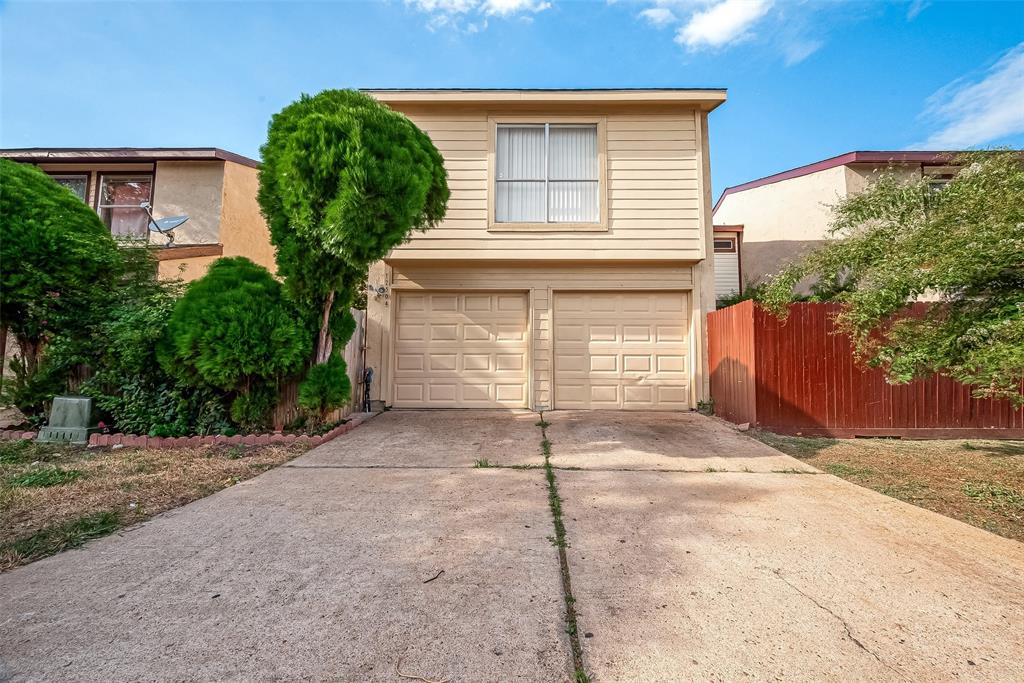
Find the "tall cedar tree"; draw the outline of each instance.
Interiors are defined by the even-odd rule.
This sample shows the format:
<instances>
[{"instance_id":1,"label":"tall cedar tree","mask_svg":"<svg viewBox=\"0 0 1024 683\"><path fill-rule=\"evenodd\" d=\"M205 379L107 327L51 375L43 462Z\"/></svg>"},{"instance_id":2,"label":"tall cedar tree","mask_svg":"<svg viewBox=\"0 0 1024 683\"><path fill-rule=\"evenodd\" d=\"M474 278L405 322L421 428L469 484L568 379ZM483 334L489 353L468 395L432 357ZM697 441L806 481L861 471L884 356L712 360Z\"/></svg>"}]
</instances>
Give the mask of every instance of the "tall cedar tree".
<instances>
[{"instance_id":1,"label":"tall cedar tree","mask_svg":"<svg viewBox=\"0 0 1024 683\"><path fill-rule=\"evenodd\" d=\"M304 95L272 118L262 156L258 199L276 247L278 269L292 298L298 303L313 328L319 328L314 363L323 364L329 361L333 347L332 308L347 309L370 264L407 239L411 232L431 228L443 218L449 196L443 159L429 138L408 119L366 95L352 90L329 90L314 96Z\"/></svg>"},{"instance_id":2,"label":"tall cedar tree","mask_svg":"<svg viewBox=\"0 0 1024 683\"><path fill-rule=\"evenodd\" d=\"M840 329L852 336L857 354L871 365L885 368L892 382L902 382L933 373L943 373L963 383L975 385L975 396L1006 398L1022 406L1024 373L1024 164L1020 153L1003 151L966 153L951 159L962 170L940 190L930 187L927 177L910 182L889 171L862 194L849 197L835 206L831 228L834 239L771 279L759 294L760 303L784 316L796 283L809 275L836 285L828 298L846 304L836 319ZM923 317L909 314L907 304L921 297L936 300Z\"/></svg>"}]
</instances>

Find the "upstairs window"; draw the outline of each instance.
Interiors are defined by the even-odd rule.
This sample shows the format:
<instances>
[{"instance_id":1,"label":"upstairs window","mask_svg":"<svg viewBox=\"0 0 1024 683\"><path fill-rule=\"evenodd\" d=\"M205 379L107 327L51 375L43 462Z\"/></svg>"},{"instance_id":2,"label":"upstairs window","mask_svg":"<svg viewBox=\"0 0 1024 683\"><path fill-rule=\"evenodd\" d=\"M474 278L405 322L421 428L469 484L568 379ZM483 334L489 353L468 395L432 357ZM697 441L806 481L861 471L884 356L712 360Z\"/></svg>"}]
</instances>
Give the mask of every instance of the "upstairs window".
<instances>
[{"instance_id":1,"label":"upstairs window","mask_svg":"<svg viewBox=\"0 0 1024 683\"><path fill-rule=\"evenodd\" d=\"M149 216L139 204L152 201L152 174L134 174L132 175L105 175L101 177L99 201L97 209L101 219L110 229L113 237L137 239L148 239Z\"/></svg>"},{"instance_id":2,"label":"upstairs window","mask_svg":"<svg viewBox=\"0 0 1024 683\"><path fill-rule=\"evenodd\" d=\"M593 124L503 124L497 126L496 151L495 223L598 223L600 219L599 163L597 126Z\"/></svg>"},{"instance_id":3,"label":"upstairs window","mask_svg":"<svg viewBox=\"0 0 1024 683\"><path fill-rule=\"evenodd\" d=\"M88 174L61 174L57 175L51 175L51 178L60 185L70 190L84 202L88 204L87 196L89 180Z\"/></svg>"}]
</instances>

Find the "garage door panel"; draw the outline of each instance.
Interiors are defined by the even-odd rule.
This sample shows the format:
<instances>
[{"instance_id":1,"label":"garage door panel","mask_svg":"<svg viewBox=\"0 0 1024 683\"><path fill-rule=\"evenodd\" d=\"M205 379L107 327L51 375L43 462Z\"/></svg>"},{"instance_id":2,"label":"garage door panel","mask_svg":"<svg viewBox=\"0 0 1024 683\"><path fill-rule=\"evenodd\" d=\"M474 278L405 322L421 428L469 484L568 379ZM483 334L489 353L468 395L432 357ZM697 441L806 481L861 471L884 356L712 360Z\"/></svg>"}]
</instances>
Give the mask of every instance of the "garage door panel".
<instances>
[{"instance_id":1,"label":"garage door panel","mask_svg":"<svg viewBox=\"0 0 1024 683\"><path fill-rule=\"evenodd\" d=\"M504 292L434 293L398 293L396 308L396 328L398 332L395 343L393 380L394 394L393 404L397 407L525 407L527 403L528 340L527 335L527 299L525 294Z\"/></svg>"},{"instance_id":2,"label":"garage door panel","mask_svg":"<svg viewBox=\"0 0 1024 683\"><path fill-rule=\"evenodd\" d=\"M617 408L622 409L689 409L688 334L689 295L685 292L610 292L606 293L556 293L554 298L555 320L555 407L567 409Z\"/></svg>"}]
</instances>

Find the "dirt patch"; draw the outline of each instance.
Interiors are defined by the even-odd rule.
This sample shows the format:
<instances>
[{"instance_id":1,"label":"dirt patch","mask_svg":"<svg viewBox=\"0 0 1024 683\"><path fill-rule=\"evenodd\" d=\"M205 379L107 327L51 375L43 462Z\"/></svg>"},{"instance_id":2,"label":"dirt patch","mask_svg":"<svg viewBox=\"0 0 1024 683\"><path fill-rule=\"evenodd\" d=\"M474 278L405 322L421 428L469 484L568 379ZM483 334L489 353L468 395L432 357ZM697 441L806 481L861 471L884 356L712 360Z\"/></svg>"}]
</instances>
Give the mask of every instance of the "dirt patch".
<instances>
[{"instance_id":1,"label":"dirt patch","mask_svg":"<svg viewBox=\"0 0 1024 683\"><path fill-rule=\"evenodd\" d=\"M962 521L1009 538L1024 541L1024 441L945 440L923 441L884 439L857 439L845 440L792 437L752 431L759 440L826 472L890 496Z\"/></svg>"},{"instance_id":2,"label":"dirt patch","mask_svg":"<svg viewBox=\"0 0 1024 683\"><path fill-rule=\"evenodd\" d=\"M169 508L177 507L254 476L291 459L308 449L304 446L213 446L177 449L85 448L20 441L0 443L0 572L142 521Z\"/></svg>"}]
</instances>

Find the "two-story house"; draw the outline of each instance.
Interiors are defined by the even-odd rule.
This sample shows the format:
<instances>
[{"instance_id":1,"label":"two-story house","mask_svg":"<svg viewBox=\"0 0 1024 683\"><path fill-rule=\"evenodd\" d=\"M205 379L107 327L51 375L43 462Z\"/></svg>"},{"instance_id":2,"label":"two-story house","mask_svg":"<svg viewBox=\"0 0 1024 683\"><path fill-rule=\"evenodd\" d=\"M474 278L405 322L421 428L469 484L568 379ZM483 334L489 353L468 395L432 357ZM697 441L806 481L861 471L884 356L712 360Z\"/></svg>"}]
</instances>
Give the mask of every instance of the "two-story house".
<instances>
[{"instance_id":1,"label":"two-story house","mask_svg":"<svg viewBox=\"0 0 1024 683\"><path fill-rule=\"evenodd\" d=\"M156 218L187 214L190 219L174 231L173 245L157 251L160 276L193 280L203 275L211 262L221 256L245 256L275 272L274 250L269 240L269 232L256 202L259 162L218 148L30 148L0 150L0 156L21 162L34 164L77 195L97 212L114 236L167 245L167 238L149 230L150 219L142 204L149 203Z\"/></svg>"},{"instance_id":2,"label":"two-story house","mask_svg":"<svg viewBox=\"0 0 1024 683\"><path fill-rule=\"evenodd\" d=\"M719 299L742 290L748 284L755 283L776 272L808 250L822 244L827 238L832 215L830 206L847 196L861 192L883 172L890 170L908 179L928 178L937 188L950 180L958 169L949 163L953 153L926 151L854 151L727 188L721 193L713 212L717 295ZM805 294L808 290L809 280L797 288Z\"/></svg>"},{"instance_id":3,"label":"two-story house","mask_svg":"<svg viewBox=\"0 0 1024 683\"><path fill-rule=\"evenodd\" d=\"M445 160L451 194L445 222L398 247L370 270L366 362L376 370L371 398L393 407L687 410L707 395L705 313L713 308L711 204L707 115L727 97L723 89L509 90L447 90L373 90L368 93L404 114L430 135Z\"/></svg>"}]
</instances>

